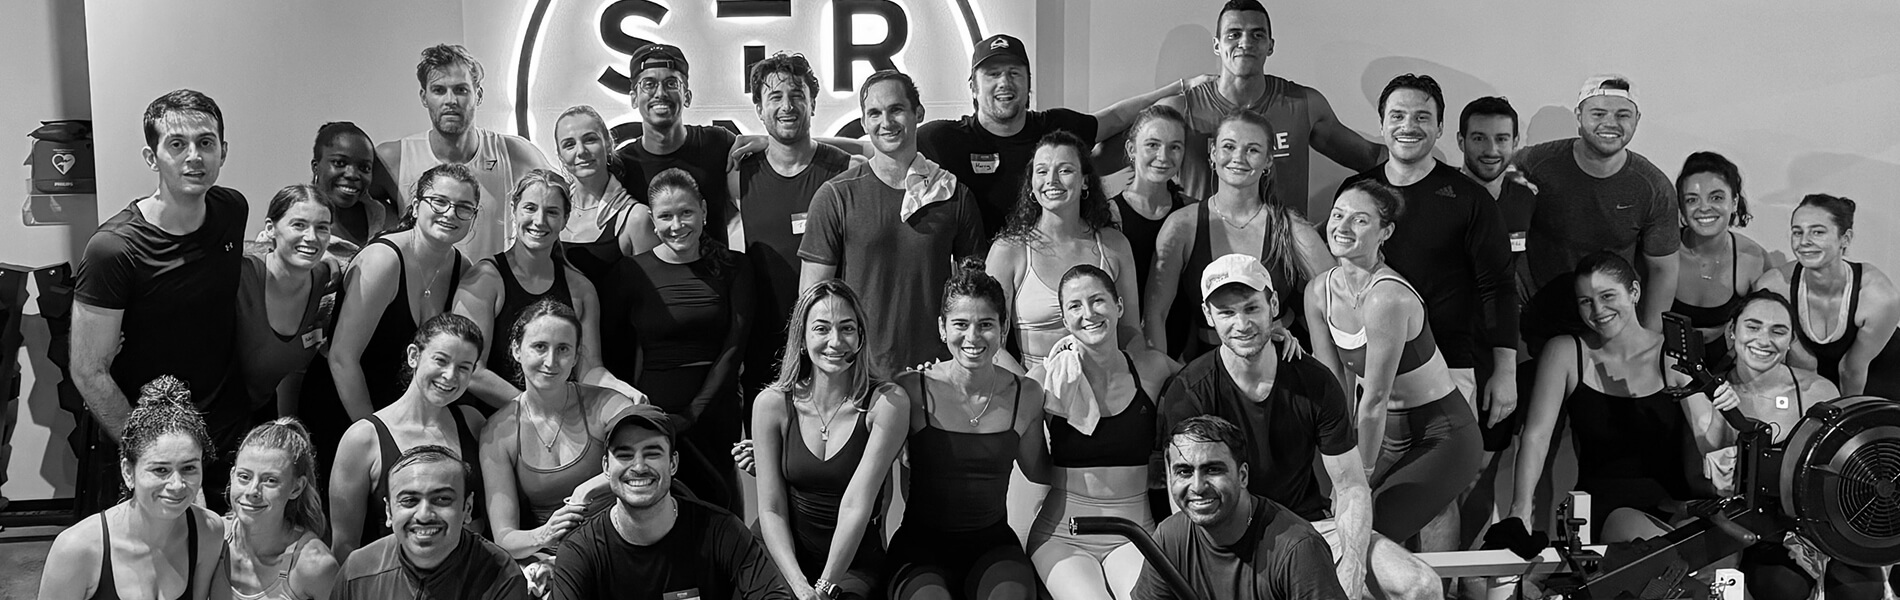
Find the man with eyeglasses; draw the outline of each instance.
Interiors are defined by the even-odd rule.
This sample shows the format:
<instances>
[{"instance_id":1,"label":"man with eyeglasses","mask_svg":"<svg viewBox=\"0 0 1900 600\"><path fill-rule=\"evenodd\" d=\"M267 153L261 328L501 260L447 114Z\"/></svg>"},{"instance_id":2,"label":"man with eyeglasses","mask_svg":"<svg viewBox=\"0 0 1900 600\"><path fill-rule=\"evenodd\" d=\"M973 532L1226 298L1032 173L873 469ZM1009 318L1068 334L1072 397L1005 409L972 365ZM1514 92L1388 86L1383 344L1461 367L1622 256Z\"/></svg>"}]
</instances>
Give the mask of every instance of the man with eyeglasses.
<instances>
[{"instance_id":1,"label":"man with eyeglasses","mask_svg":"<svg viewBox=\"0 0 1900 600\"><path fill-rule=\"evenodd\" d=\"M475 176L483 209L472 224L469 235L456 246L471 257L479 258L497 255L509 245L507 197L517 179L534 168L551 168L538 148L522 137L486 130L475 125L476 111L483 98L483 67L462 45L441 44L424 49L416 69L420 100L429 113L433 125L429 130L377 145L376 153L391 173L396 173L399 189L410 194L422 174L439 163L465 164Z\"/></svg>"},{"instance_id":2,"label":"man with eyeglasses","mask_svg":"<svg viewBox=\"0 0 1900 600\"><path fill-rule=\"evenodd\" d=\"M728 159L736 138L732 132L717 126L692 125L685 123L683 111L691 105L692 93L689 83L689 64L679 47L655 42L639 48L631 55L629 71L633 79L632 104L642 117L640 136L624 144L617 152L622 169L616 175L626 190L638 201L646 203L649 178L671 168L679 168L688 173L698 185L708 213L704 233L723 242L727 240L729 221L737 212L733 206L726 175Z\"/></svg>"}]
</instances>

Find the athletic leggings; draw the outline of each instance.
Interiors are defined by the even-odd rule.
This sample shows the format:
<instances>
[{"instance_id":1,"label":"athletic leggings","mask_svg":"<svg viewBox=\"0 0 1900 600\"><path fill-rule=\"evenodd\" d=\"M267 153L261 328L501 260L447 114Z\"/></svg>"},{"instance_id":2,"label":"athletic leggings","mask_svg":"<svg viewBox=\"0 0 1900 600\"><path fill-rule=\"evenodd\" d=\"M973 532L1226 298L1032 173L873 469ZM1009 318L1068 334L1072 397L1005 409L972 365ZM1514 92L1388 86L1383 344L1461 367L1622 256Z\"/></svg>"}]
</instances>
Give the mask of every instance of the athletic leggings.
<instances>
[{"instance_id":1,"label":"athletic leggings","mask_svg":"<svg viewBox=\"0 0 1900 600\"><path fill-rule=\"evenodd\" d=\"M1409 539L1442 512L1474 481L1482 465L1482 441L1471 409L1461 393L1455 390L1446 396L1418 407L1388 410L1381 453L1370 481L1374 503L1374 530L1399 543Z\"/></svg>"},{"instance_id":2,"label":"athletic leggings","mask_svg":"<svg viewBox=\"0 0 1900 600\"><path fill-rule=\"evenodd\" d=\"M890 599L907 600L928 589L943 588L953 598L964 600L985 600L1005 594L1028 598L1037 596L1037 576L1017 537L1005 521L972 531L944 532L929 530L928 525L907 520L893 537L889 557L897 567L891 582Z\"/></svg>"},{"instance_id":3,"label":"athletic leggings","mask_svg":"<svg viewBox=\"0 0 1900 600\"><path fill-rule=\"evenodd\" d=\"M1132 590L1144 559L1128 539L1119 535L1077 535L1071 532L1070 519L1082 516L1111 516L1125 518L1152 533L1156 524L1151 520L1146 491L1124 498L1094 498L1054 488L1044 501L1028 536L1028 551L1030 558L1053 600L1080 598L1102 598L1106 592L1121 596Z\"/></svg>"}]
</instances>

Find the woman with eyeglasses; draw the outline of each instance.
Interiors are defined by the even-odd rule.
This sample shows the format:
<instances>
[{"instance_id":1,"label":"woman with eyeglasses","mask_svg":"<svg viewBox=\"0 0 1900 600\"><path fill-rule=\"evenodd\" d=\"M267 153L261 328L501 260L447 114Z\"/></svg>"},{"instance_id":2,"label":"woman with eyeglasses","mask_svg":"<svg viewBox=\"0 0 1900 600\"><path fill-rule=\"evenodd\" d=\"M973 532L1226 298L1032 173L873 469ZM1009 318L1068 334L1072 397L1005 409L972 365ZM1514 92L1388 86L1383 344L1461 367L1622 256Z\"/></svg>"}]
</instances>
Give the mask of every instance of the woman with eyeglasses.
<instances>
[{"instance_id":1,"label":"woman with eyeglasses","mask_svg":"<svg viewBox=\"0 0 1900 600\"><path fill-rule=\"evenodd\" d=\"M403 229L374 239L350 265L337 301L338 308L327 360L317 364L306 378L300 411L325 464L334 464L336 448L350 424L393 402L406 386L401 375L406 349L419 324L450 310L460 281L470 262L453 246L468 236L480 206L480 192L471 170L460 164L442 164L428 170L418 179Z\"/></svg>"}]
</instances>

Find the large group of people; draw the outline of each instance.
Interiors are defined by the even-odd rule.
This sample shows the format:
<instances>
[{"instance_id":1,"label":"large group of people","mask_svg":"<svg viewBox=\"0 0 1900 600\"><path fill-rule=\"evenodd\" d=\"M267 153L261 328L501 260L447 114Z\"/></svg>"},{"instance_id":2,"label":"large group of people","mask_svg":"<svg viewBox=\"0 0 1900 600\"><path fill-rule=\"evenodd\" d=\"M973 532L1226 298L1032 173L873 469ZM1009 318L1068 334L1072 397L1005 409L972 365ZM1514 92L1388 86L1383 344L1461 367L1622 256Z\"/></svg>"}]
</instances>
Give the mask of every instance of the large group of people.
<instances>
[{"instance_id":1,"label":"large group of people","mask_svg":"<svg viewBox=\"0 0 1900 600\"><path fill-rule=\"evenodd\" d=\"M1790 222L1789 261L1737 230L1750 220L1739 167L1714 151L1691 154L1675 179L1628 147L1642 116L1634 85L1619 75L1590 77L1576 97L1577 136L1519 149L1519 114L1503 97L1473 98L1455 117L1461 166L1433 157L1452 106L1429 74L1398 75L1379 94L1377 140L1345 128L1321 92L1265 73L1273 22L1257 0L1229 0L1217 14L1218 75L1190 76L1095 112L1030 109L1030 52L1018 38L997 34L977 44L969 75L974 114L929 122L914 79L893 69L870 74L856 91L867 141L814 139L810 124L821 85L804 57L779 53L752 64L748 83L764 136L690 123L691 69L681 48L655 43L632 53L629 72L640 137L617 141L596 108L576 105L552 123L553 161L525 139L476 127L484 69L459 45L428 47L415 70L430 129L379 144L347 121L318 128L308 181L277 191L255 236L244 195L216 184L226 155L223 113L209 96L179 89L147 107L144 154L158 187L100 226L79 264L71 366L99 440L85 460L79 522L57 537L43 577L41 598L335 598L1157 599L1179 594L1125 537L1076 533L1075 517L1117 516L1147 531L1201 599L1433 598L1481 591L1449 586L1415 553L1476 548L1483 528L1545 529L1553 517L1537 500L1566 427L1600 541L1656 536L1683 521L1687 501L1726 493L1736 434L1716 412L1735 407L1785 439L1807 407L1845 395L1900 393L1899 289L1873 264L1848 260L1856 203L1824 193L1804 197ZM1880 598L1883 576L1769 540L1741 556L1756 598ZM1704 365L1728 382L1689 396L1663 331L1666 310L1687 320ZM1305 214L1310 150L1353 170L1325 214ZM1116 137L1132 178L1111 197L1096 146ZM1515 495L1503 502L1488 491L1503 476Z\"/></svg>"}]
</instances>

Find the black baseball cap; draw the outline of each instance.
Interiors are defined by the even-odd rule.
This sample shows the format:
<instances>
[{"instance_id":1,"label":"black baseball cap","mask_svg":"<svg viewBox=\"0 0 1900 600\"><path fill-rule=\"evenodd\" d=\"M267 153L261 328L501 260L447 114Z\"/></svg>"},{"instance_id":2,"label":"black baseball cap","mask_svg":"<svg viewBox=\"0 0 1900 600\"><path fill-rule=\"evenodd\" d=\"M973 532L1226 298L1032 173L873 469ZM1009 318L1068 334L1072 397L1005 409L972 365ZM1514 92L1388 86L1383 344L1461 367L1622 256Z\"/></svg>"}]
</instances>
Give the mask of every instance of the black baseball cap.
<instances>
[{"instance_id":1,"label":"black baseball cap","mask_svg":"<svg viewBox=\"0 0 1900 600\"><path fill-rule=\"evenodd\" d=\"M688 75L688 63L683 53L678 47L666 44L652 43L639 48L631 55L629 76L637 79L640 72L652 68L668 68L677 71L683 76Z\"/></svg>"},{"instance_id":2,"label":"black baseball cap","mask_svg":"<svg viewBox=\"0 0 1900 600\"><path fill-rule=\"evenodd\" d=\"M615 433L624 425L635 425L657 431L666 437L670 444L677 444L676 436L670 416L663 410L650 404L640 404L627 407L611 416L607 423L607 439L612 440Z\"/></svg>"},{"instance_id":3,"label":"black baseball cap","mask_svg":"<svg viewBox=\"0 0 1900 600\"><path fill-rule=\"evenodd\" d=\"M1008 59L1027 67L1030 63L1026 47L1020 39L1006 34L997 34L986 38L977 44L973 53L970 68L975 69L980 67L986 62L998 59Z\"/></svg>"}]
</instances>

